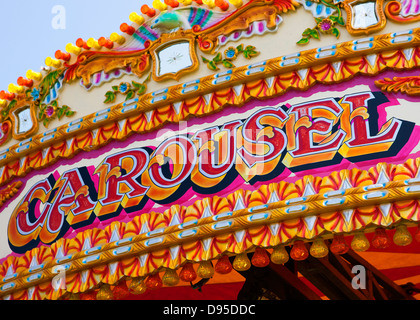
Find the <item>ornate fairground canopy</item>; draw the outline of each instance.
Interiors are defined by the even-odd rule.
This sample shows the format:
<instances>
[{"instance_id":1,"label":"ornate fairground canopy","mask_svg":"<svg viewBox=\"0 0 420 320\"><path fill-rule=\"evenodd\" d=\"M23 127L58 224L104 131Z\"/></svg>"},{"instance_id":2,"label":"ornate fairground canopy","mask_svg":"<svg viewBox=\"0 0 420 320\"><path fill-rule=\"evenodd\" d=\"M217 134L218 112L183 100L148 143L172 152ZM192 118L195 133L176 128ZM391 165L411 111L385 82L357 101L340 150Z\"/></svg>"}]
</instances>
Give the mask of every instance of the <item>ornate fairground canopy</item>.
<instances>
[{"instance_id":1,"label":"ornate fairground canopy","mask_svg":"<svg viewBox=\"0 0 420 320\"><path fill-rule=\"evenodd\" d=\"M98 39L79 39L46 59L42 70L31 70L0 93L1 128L0 147L0 298L13 300L38 299L167 299L417 299L420 288L420 201L420 113L418 109L420 90L420 4L418 0L379 1L357 0L164 0L155 0L129 16L131 22L121 24L120 31Z\"/></svg>"}]
</instances>

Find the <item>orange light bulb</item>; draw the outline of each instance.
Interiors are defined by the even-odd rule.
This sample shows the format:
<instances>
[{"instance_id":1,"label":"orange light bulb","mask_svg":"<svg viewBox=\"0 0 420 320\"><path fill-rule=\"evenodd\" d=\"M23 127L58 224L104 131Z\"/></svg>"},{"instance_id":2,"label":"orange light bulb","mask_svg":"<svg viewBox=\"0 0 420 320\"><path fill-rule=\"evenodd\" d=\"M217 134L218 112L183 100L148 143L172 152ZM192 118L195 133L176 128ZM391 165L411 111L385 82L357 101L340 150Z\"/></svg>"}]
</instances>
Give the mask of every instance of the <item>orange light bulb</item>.
<instances>
[{"instance_id":1,"label":"orange light bulb","mask_svg":"<svg viewBox=\"0 0 420 320\"><path fill-rule=\"evenodd\" d=\"M302 261L306 259L309 255L309 253L306 246L304 242L300 240L296 241L295 241L292 248L290 252L290 257L294 260L298 261Z\"/></svg>"},{"instance_id":2,"label":"orange light bulb","mask_svg":"<svg viewBox=\"0 0 420 320\"><path fill-rule=\"evenodd\" d=\"M147 16L151 17L155 16L156 12L155 9L151 8L147 5L143 5L141 8L141 12L144 14L149 15Z\"/></svg>"},{"instance_id":3,"label":"orange light bulb","mask_svg":"<svg viewBox=\"0 0 420 320\"><path fill-rule=\"evenodd\" d=\"M133 35L135 31L135 28L131 26L130 26L126 23L122 23L120 26L120 30L123 32L128 34L129 35Z\"/></svg>"},{"instance_id":4,"label":"orange light bulb","mask_svg":"<svg viewBox=\"0 0 420 320\"><path fill-rule=\"evenodd\" d=\"M123 280L119 281L119 283L113 287L112 293L114 297L114 299L119 300L121 300L125 298L129 295L129 290L127 286L126 282L123 278Z\"/></svg>"},{"instance_id":5,"label":"orange light bulb","mask_svg":"<svg viewBox=\"0 0 420 320\"><path fill-rule=\"evenodd\" d=\"M96 300L97 298L97 292L94 290L90 290L90 291L82 293L80 293L80 300Z\"/></svg>"},{"instance_id":6,"label":"orange light bulb","mask_svg":"<svg viewBox=\"0 0 420 320\"><path fill-rule=\"evenodd\" d=\"M332 242L330 246L330 251L335 254L341 255L347 253L350 247L348 245L345 240L343 235L341 235L335 234Z\"/></svg>"},{"instance_id":7,"label":"orange light bulb","mask_svg":"<svg viewBox=\"0 0 420 320\"><path fill-rule=\"evenodd\" d=\"M375 234L371 242L374 247L378 249L384 249L389 247L391 243L391 241L385 229L381 227L379 227L375 229Z\"/></svg>"},{"instance_id":8,"label":"orange light bulb","mask_svg":"<svg viewBox=\"0 0 420 320\"><path fill-rule=\"evenodd\" d=\"M145 283L147 288L152 290L161 288L163 284L161 279L159 273L156 273L151 275L147 278Z\"/></svg>"},{"instance_id":9,"label":"orange light bulb","mask_svg":"<svg viewBox=\"0 0 420 320\"><path fill-rule=\"evenodd\" d=\"M258 246L255 251L251 260L252 265L253 265L256 267L266 267L270 262L270 258L266 250L262 248L258 248Z\"/></svg>"},{"instance_id":10,"label":"orange light bulb","mask_svg":"<svg viewBox=\"0 0 420 320\"><path fill-rule=\"evenodd\" d=\"M232 264L231 264L228 256L226 255L222 255L224 256L220 257L215 266L215 272L219 273L220 274L227 274L231 272L233 267L232 268Z\"/></svg>"},{"instance_id":11,"label":"orange light bulb","mask_svg":"<svg viewBox=\"0 0 420 320\"><path fill-rule=\"evenodd\" d=\"M193 264L188 262L182 268L179 274L179 278L183 281L186 282L190 282L194 281L197 277L197 275L194 269Z\"/></svg>"}]
</instances>

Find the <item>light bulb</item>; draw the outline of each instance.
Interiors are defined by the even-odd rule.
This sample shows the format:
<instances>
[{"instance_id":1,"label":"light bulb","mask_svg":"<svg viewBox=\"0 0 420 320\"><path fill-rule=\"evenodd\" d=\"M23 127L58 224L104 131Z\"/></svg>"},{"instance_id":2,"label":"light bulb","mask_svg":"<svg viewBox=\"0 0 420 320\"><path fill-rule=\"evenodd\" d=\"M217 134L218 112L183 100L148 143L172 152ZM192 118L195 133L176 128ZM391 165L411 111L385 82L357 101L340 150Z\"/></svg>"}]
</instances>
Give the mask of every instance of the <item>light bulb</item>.
<instances>
[{"instance_id":1,"label":"light bulb","mask_svg":"<svg viewBox=\"0 0 420 320\"><path fill-rule=\"evenodd\" d=\"M172 269L168 268L167 268L162 278L163 285L164 284L168 286L174 286L178 284L180 279L176 271Z\"/></svg>"},{"instance_id":2,"label":"light bulb","mask_svg":"<svg viewBox=\"0 0 420 320\"><path fill-rule=\"evenodd\" d=\"M203 261L201 262L200 262L199 266L197 269L197 275L201 278L205 279L209 279L213 277L214 275L214 269L212 265L211 261Z\"/></svg>"},{"instance_id":3,"label":"light bulb","mask_svg":"<svg viewBox=\"0 0 420 320\"><path fill-rule=\"evenodd\" d=\"M195 271L192 263L188 262L182 268L179 274L179 278L183 281L186 282L190 282L194 281L197 277L197 275Z\"/></svg>"},{"instance_id":4,"label":"light bulb","mask_svg":"<svg viewBox=\"0 0 420 320\"><path fill-rule=\"evenodd\" d=\"M343 235L341 235L335 234L332 242L330 246L330 251L335 254L341 255L347 253L349 249L349 247L345 240Z\"/></svg>"},{"instance_id":5,"label":"light bulb","mask_svg":"<svg viewBox=\"0 0 420 320\"><path fill-rule=\"evenodd\" d=\"M299 240L295 241L292 248L290 252L290 256L293 260L300 261L305 260L309 255L309 253L304 242L302 240Z\"/></svg>"},{"instance_id":6,"label":"light bulb","mask_svg":"<svg viewBox=\"0 0 420 320\"><path fill-rule=\"evenodd\" d=\"M315 239L310 248L310 253L313 257L318 258L322 258L328 255L329 252L328 248L323 239Z\"/></svg>"},{"instance_id":7,"label":"light bulb","mask_svg":"<svg viewBox=\"0 0 420 320\"><path fill-rule=\"evenodd\" d=\"M252 257L251 262L255 267L266 267L270 262L270 258L266 250L262 248L259 248L257 247Z\"/></svg>"},{"instance_id":8,"label":"light bulb","mask_svg":"<svg viewBox=\"0 0 420 320\"><path fill-rule=\"evenodd\" d=\"M282 264L286 263L289 259L289 255L286 250L284 246L285 245L279 245L275 247L274 247L270 257L271 261L275 264Z\"/></svg>"},{"instance_id":9,"label":"light bulb","mask_svg":"<svg viewBox=\"0 0 420 320\"><path fill-rule=\"evenodd\" d=\"M113 298L113 294L111 289L110 288L109 284L103 284L100 288L96 296L96 299L99 300L112 300Z\"/></svg>"},{"instance_id":10,"label":"light bulb","mask_svg":"<svg viewBox=\"0 0 420 320\"><path fill-rule=\"evenodd\" d=\"M358 252L362 252L368 250L370 246L369 240L368 240L363 232L359 232L355 234L351 242L351 247L354 251Z\"/></svg>"},{"instance_id":11,"label":"light bulb","mask_svg":"<svg viewBox=\"0 0 420 320\"><path fill-rule=\"evenodd\" d=\"M216 272L220 274L227 274L231 272L233 267L232 268L232 264L231 264L228 256L227 255L223 255L223 256L219 258L215 266L215 272Z\"/></svg>"},{"instance_id":12,"label":"light bulb","mask_svg":"<svg viewBox=\"0 0 420 320\"><path fill-rule=\"evenodd\" d=\"M375 229L375 234L371 242L374 247L378 249L384 249L389 247L391 243L391 241L387 234L385 229L381 227L379 227Z\"/></svg>"},{"instance_id":13,"label":"light bulb","mask_svg":"<svg viewBox=\"0 0 420 320\"><path fill-rule=\"evenodd\" d=\"M114 299L118 300L122 300L123 299L129 295L129 290L127 286L126 282L124 279L120 281L119 282L117 285L115 285L112 291Z\"/></svg>"},{"instance_id":14,"label":"light bulb","mask_svg":"<svg viewBox=\"0 0 420 320\"><path fill-rule=\"evenodd\" d=\"M137 278L132 278L131 282L130 282L128 287L130 292L137 295L140 294L144 294L142 293L146 292L147 288L143 277L135 277Z\"/></svg>"},{"instance_id":15,"label":"light bulb","mask_svg":"<svg viewBox=\"0 0 420 320\"><path fill-rule=\"evenodd\" d=\"M147 278L145 283L147 288L152 290L161 288L163 284L159 274L158 272L152 275L148 275L150 276Z\"/></svg>"},{"instance_id":16,"label":"light bulb","mask_svg":"<svg viewBox=\"0 0 420 320\"><path fill-rule=\"evenodd\" d=\"M396 226L396 231L393 237L393 240L396 245L401 246L405 246L409 245L412 241L412 237L410 233L407 229L407 226L403 224Z\"/></svg>"},{"instance_id":17,"label":"light bulb","mask_svg":"<svg viewBox=\"0 0 420 320\"><path fill-rule=\"evenodd\" d=\"M251 262L248 257L246 253L242 253L235 256L233 263L233 268L238 271L244 271L248 270L251 266Z\"/></svg>"}]
</instances>

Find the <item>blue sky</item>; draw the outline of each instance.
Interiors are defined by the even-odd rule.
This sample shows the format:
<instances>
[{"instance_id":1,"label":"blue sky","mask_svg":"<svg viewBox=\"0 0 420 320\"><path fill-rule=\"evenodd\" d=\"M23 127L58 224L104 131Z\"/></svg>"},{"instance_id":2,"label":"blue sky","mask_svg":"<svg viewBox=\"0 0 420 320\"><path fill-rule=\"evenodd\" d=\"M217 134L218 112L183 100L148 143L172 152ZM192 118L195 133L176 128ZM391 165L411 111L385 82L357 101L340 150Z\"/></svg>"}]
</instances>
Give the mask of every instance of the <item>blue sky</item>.
<instances>
[{"instance_id":1,"label":"blue sky","mask_svg":"<svg viewBox=\"0 0 420 320\"><path fill-rule=\"evenodd\" d=\"M143 4L151 4L151 0L122 0L118 1L102 0L0 0L0 7L1 16L0 23L2 46L0 64L0 90L7 90L9 83L16 83L19 76L25 76L28 69L39 71L41 66L45 66L45 58L49 56L54 57L55 51L59 50L65 51L66 44L70 42L74 44L79 37L86 40L90 37L98 38L102 36L108 37L113 32L122 33L119 29L120 24L124 22L131 24L129 17L130 13L134 11L140 14L140 9ZM57 4L65 9L65 29L53 29L52 20L58 15L51 11Z\"/></svg>"}]
</instances>

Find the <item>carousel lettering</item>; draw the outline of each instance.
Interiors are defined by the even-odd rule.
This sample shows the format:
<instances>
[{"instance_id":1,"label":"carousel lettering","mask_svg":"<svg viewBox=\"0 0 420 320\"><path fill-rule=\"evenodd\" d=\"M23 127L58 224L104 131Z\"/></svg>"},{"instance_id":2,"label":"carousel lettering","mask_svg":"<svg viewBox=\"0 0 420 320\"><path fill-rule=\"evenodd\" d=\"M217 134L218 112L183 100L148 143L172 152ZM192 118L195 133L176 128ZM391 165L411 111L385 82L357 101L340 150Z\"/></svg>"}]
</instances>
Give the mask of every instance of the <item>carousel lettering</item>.
<instances>
[{"instance_id":1,"label":"carousel lettering","mask_svg":"<svg viewBox=\"0 0 420 320\"><path fill-rule=\"evenodd\" d=\"M389 100L380 92L362 92L345 96L341 99L329 98L297 104L262 108L246 119L233 121L201 130L192 135L178 135L165 140L156 148L139 148L127 150L108 156L95 168L75 168L65 172L57 179L53 174L33 186L18 204L11 217L8 228L9 245L16 252L24 252L40 243L50 244L62 237L70 228L75 229L92 224L97 217L101 222L117 216L122 212L129 213L140 211L149 200L157 203L166 204L174 202L191 190L200 194L212 194L228 187L239 174L245 182L253 184L258 181L270 180L280 175L286 167L295 172L339 163L343 158L353 162L396 155L407 141L414 127L414 123L392 118L380 127L378 107ZM94 174L98 179L91 179Z\"/></svg>"}]
</instances>

